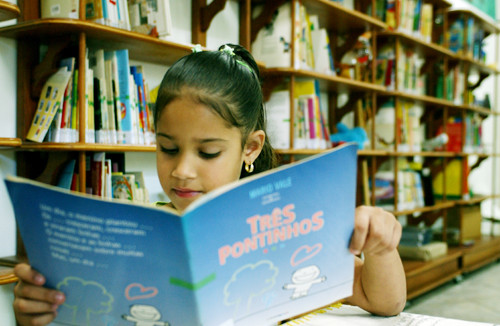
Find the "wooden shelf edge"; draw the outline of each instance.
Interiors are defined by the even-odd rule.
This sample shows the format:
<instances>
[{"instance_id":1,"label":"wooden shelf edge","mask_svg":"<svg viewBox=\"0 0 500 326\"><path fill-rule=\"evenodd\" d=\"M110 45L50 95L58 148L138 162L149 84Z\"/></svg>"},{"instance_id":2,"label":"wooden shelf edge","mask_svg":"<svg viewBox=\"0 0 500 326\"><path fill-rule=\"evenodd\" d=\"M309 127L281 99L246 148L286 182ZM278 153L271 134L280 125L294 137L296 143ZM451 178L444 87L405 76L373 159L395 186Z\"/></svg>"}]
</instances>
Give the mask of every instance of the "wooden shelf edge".
<instances>
[{"instance_id":1,"label":"wooden shelf edge","mask_svg":"<svg viewBox=\"0 0 500 326\"><path fill-rule=\"evenodd\" d=\"M448 49L442 46L435 43L425 41L419 38L401 31L394 30L392 31L384 31L379 33L380 36L398 37L405 40L405 41L413 43L425 49L427 49L445 56L454 57L455 53Z\"/></svg>"},{"instance_id":2,"label":"wooden shelf edge","mask_svg":"<svg viewBox=\"0 0 500 326\"><path fill-rule=\"evenodd\" d=\"M139 145L117 144L97 144L75 143L42 143L38 144L32 143L24 143L18 148L21 150L31 150L54 151L78 151L101 152L156 152L156 145Z\"/></svg>"},{"instance_id":3,"label":"wooden shelf edge","mask_svg":"<svg viewBox=\"0 0 500 326\"><path fill-rule=\"evenodd\" d=\"M448 276L427 284L426 286L421 287L417 290L412 291L407 293L407 300L409 300L413 299L442 285L452 280L458 276L462 274L461 270L453 273Z\"/></svg>"},{"instance_id":4,"label":"wooden shelf edge","mask_svg":"<svg viewBox=\"0 0 500 326\"><path fill-rule=\"evenodd\" d=\"M383 86L382 86L371 83L349 79L335 75L331 75L325 74L310 70L297 69L289 67L275 67L271 68L264 68L261 73L262 77L271 76L282 75L289 76L293 75L297 77L306 78L312 78L320 80L320 82L323 82L335 84L340 84L339 88L343 88L356 90L373 91L381 92L387 89Z\"/></svg>"},{"instance_id":5,"label":"wooden shelf edge","mask_svg":"<svg viewBox=\"0 0 500 326\"><path fill-rule=\"evenodd\" d=\"M397 211L392 211L391 213L396 216L409 215L415 213L421 213L434 211L451 208L452 207L456 205L456 201L447 201L442 203L441 203L431 206L420 207L412 209Z\"/></svg>"},{"instance_id":6,"label":"wooden shelf edge","mask_svg":"<svg viewBox=\"0 0 500 326\"><path fill-rule=\"evenodd\" d=\"M17 18L20 16L20 10L18 6L9 2L5 1L0 1L0 21L4 21Z\"/></svg>"},{"instance_id":7,"label":"wooden shelf edge","mask_svg":"<svg viewBox=\"0 0 500 326\"><path fill-rule=\"evenodd\" d=\"M0 149L4 147L9 148L16 148L21 146L22 144L22 143L21 139L17 138L6 138L0 137Z\"/></svg>"},{"instance_id":8,"label":"wooden shelf edge","mask_svg":"<svg viewBox=\"0 0 500 326\"><path fill-rule=\"evenodd\" d=\"M378 19L356 10L351 10L340 4L327 0L303 0L304 5L313 4L317 4L324 7L324 10L330 10L334 13L332 14L339 13L343 14L347 16L351 19L356 19L363 23L367 24L373 28L384 30L388 29L388 25L384 22Z\"/></svg>"},{"instance_id":9,"label":"wooden shelf edge","mask_svg":"<svg viewBox=\"0 0 500 326\"><path fill-rule=\"evenodd\" d=\"M462 256L462 251L460 248L448 247L448 252L445 256L439 257L433 260L427 261L423 261L403 260L403 264L405 268L405 273L407 277L413 277L443 264L457 259Z\"/></svg>"}]
</instances>

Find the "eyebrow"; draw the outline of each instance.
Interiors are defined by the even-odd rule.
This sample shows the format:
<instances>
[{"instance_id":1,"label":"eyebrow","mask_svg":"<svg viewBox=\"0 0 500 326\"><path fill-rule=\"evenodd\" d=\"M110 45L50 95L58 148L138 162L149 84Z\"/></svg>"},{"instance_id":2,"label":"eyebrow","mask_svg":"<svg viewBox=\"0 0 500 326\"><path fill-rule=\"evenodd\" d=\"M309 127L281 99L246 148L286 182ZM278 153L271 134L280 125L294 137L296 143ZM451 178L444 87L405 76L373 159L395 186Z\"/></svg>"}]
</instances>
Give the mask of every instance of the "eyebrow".
<instances>
[{"instance_id":1,"label":"eyebrow","mask_svg":"<svg viewBox=\"0 0 500 326\"><path fill-rule=\"evenodd\" d=\"M204 143L219 142L227 142L228 140L220 138L197 138L199 139L195 139L200 143ZM159 132L161 133L157 133L157 136L160 136L168 139L174 141L175 139L176 138L167 134L163 133Z\"/></svg>"}]
</instances>

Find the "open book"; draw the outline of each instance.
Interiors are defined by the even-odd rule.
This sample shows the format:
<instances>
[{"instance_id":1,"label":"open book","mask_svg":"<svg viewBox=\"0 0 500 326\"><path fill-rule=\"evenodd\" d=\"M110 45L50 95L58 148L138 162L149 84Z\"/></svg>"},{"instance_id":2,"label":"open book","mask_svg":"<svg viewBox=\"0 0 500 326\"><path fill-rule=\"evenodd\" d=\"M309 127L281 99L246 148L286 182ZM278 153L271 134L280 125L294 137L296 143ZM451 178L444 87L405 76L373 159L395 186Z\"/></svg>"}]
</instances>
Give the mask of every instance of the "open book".
<instances>
[{"instance_id":1,"label":"open book","mask_svg":"<svg viewBox=\"0 0 500 326\"><path fill-rule=\"evenodd\" d=\"M356 145L345 145L323 153L222 187L204 196L192 204L182 215L168 208L105 200L15 177L8 177L6 181L21 234L32 266L46 276L48 286L63 291L67 297L66 302L59 308L57 322L68 325L153 325L258 326L275 325L280 321L329 304L352 294L354 258L348 250L354 219L357 162Z\"/></svg>"}]
</instances>

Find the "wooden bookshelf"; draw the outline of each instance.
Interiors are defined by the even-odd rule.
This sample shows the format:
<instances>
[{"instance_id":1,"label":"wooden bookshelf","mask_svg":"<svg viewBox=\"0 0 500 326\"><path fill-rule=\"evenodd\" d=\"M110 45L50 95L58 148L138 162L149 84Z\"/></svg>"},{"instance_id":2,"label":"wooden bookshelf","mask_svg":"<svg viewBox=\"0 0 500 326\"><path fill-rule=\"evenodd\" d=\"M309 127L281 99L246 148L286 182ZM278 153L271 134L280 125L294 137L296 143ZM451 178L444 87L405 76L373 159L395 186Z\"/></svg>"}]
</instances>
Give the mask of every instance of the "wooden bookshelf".
<instances>
[{"instance_id":1,"label":"wooden bookshelf","mask_svg":"<svg viewBox=\"0 0 500 326\"><path fill-rule=\"evenodd\" d=\"M20 10L18 6L12 3L6 1L0 0L0 21L4 21L17 18L20 16Z\"/></svg>"}]
</instances>

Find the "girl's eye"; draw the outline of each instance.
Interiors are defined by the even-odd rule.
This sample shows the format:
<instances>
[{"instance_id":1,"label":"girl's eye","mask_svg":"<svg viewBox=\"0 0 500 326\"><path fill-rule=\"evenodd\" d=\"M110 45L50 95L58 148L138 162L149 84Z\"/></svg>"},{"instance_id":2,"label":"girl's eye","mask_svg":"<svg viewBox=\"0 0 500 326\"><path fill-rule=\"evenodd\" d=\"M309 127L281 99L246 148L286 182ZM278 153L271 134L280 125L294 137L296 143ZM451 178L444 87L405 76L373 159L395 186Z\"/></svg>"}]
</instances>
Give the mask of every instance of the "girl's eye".
<instances>
[{"instance_id":1,"label":"girl's eye","mask_svg":"<svg viewBox=\"0 0 500 326\"><path fill-rule=\"evenodd\" d=\"M219 156L221 152L212 153L200 152L199 151L200 156L205 159L211 159L215 158Z\"/></svg>"},{"instance_id":2,"label":"girl's eye","mask_svg":"<svg viewBox=\"0 0 500 326\"><path fill-rule=\"evenodd\" d=\"M168 154L169 155L173 155L177 153L178 151L178 149L176 148L167 148L161 147L161 151L164 153Z\"/></svg>"}]
</instances>

